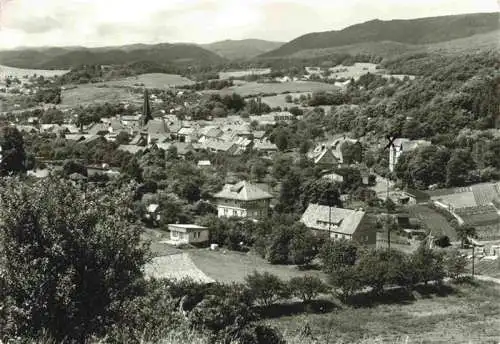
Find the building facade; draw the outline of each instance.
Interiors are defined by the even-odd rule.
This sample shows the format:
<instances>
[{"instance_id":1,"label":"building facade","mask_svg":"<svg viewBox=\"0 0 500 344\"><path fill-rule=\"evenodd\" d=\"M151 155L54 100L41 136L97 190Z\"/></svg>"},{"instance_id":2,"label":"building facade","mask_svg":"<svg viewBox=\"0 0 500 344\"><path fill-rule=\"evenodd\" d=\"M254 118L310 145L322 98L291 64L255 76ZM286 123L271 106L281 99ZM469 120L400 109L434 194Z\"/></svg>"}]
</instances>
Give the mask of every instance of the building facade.
<instances>
[{"instance_id":1,"label":"building facade","mask_svg":"<svg viewBox=\"0 0 500 344\"><path fill-rule=\"evenodd\" d=\"M253 184L244 181L236 184L226 184L222 191L214 195L217 201L217 209L219 217L235 217L257 219L266 218L269 214L270 201L273 197L272 195Z\"/></svg>"}]
</instances>

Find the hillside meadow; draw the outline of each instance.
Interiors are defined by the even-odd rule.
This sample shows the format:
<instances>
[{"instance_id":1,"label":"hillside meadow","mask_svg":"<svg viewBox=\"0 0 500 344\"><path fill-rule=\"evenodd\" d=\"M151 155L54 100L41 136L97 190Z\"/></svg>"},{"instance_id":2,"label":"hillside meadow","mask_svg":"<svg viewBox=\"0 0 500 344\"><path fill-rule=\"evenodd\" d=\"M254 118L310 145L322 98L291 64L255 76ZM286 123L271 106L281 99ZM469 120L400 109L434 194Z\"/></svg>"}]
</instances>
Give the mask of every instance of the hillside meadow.
<instances>
[{"instance_id":1,"label":"hillside meadow","mask_svg":"<svg viewBox=\"0 0 500 344\"><path fill-rule=\"evenodd\" d=\"M336 90L339 88L335 85L318 82L302 81L294 81L296 82L273 83L265 83L249 82L242 85L226 88L219 91L204 91L207 93L218 93L222 95L237 93L244 97L262 94L268 94L272 93L281 94L286 92L291 93L313 92L322 91Z\"/></svg>"},{"instance_id":2,"label":"hillside meadow","mask_svg":"<svg viewBox=\"0 0 500 344\"><path fill-rule=\"evenodd\" d=\"M28 69L11 67L3 65L0 65L0 80L10 76L11 77L22 79L25 76L30 76L35 75L46 77L52 77L62 75L68 72L68 70L56 70L34 69Z\"/></svg>"},{"instance_id":3,"label":"hillside meadow","mask_svg":"<svg viewBox=\"0 0 500 344\"><path fill-rule=\"evenodd\" d=\"M149 73L136 76L130 77L120 80L110 81L102 83L109 86L113 86L134 87L134 86L150 88L159 88L157 89L167 88L175 86L180 86L191 85L195 83L191 80L176 74L154 73Z\"/></svg>"},{"instance_id":4,"label":"hillside meadow","mask_svg":"<svg viewBox=\"0 0 500 344\"><path fill-rule=\"evenodd\" d=\"M316 343L456 343L498 343L500 336L500 305L497 301L500 296L500 285L484 282L472 282L474 283L446 285L433 291L433 287L417 287L417 292L410 295L384 295L384 303L377 304L377 301L359 298L357 306L343 306L336 308L339 303L334 303L334 310L324 313L315 306L310 313L299 312L293 315L293 307L277 310L277 314L285 311L291 314L266 320L267 323L278 328L288 337L298 337L305 325L309 324L312 336L316 339ZM322 301L327 305L333 300L328 298Z\"/></svg>"}]
</instances>

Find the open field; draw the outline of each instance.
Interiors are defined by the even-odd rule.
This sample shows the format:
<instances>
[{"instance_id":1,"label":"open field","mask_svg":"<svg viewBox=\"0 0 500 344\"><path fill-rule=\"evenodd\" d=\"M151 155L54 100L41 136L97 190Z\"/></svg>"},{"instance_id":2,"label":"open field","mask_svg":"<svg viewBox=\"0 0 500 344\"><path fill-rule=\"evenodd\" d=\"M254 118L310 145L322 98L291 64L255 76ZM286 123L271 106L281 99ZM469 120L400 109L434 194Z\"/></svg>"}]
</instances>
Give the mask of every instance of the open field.
<instances>
[{"instance_id":1,"label":"open field","mask_svg":"<svg viewBox=\"0 0 500 344\"><path fill-rule=\"evenodd\" d=\"M265 103L271 107L271 108L278 107L284 108L285 107L291 107L296 106L300 107L300 104L297 105L293 103L287 103L285 100L286 96L289 95L293 97L291 98L298 98L302 95L312 94L310 93L312 92L293 92L295 93L285 94L280 94L275 96L263 97L262 98L262 102Z\"/></svg>"},{"instance_id":2,"label":"open field","mask_svg":"<svg viewBox=\"0 0 500 344\"><path fill-rule=\"evenodd\" d=\"M50 77L56 76L64 74L68 72L67 70L49 70L29 69L25 69L6 66L0 64L0 79L3 79L8 76L15 77L20 79L26 75L31 76L35 74L39 76Z\"/></svg>"},{"instance_id":3,"label":"open field","mask_svg":"<svg viewBox=\"0 0 500 344\"><path fill-rule=\"evenodd\" d=\"M409 208L410 215L419 219L427 229L431 231L434 236L445 235L449 237L451 241L457 241L457 235L455 230L449 223L445 217L434 210L430 208L425 205L417 205Z\"/></svg>"},{"instance_id":4,"label":"open field","mask_svg":"<svg viewBox=\"0 0 500 344\"><path fill-rule=\"evenodd\" d=\"M268 74L272 71L271 70L270 68L264 68L260 69L254 69L242 70L234 71L220 72L219 74L219 78L222 79L228 79L232 77L237 78L243 77L249 75L263 75Z\"/></svg>"},{"instance_id":5,"label":"open field","mask_svg":"<svg viewBox=\"0 0 500 344\"><path fill-rule=\"evenodd\" d=\"M218 93L222 95L237 93L243 96L247 96L258 95L262 93L275 93L280 94L285 92L296 93L308 92L323 91L340 89L335 85L317 82L301 81L295 81L297 82L273 83L264 83L250 82L243 85L226 88L219 91L210 91L205 93Z\"/></svg>"},{"instance_id":6,"label":"open field","mask_svg":"<svg viewBox=\"0 0 500 344\"><path fill-rule=\"evenodd\" d=\"M172 74L158 73L150 73L146 74L142 74L137 76L125 78L126 79L105 82L104 85L115 86L127 86L125 87L142 86L143 85L148 88L168 88L174 86L181 86L195 84L192 80L186 78L179 75Z\"/></svg>"},{"instance_id":7,"label":"open field","mask_svg":"<svg viewBox=\"0 0 500 344\"><path fill-rule=\"evenodd\" d=\"M339 65L328 69L333 73L330 76L330 78L340 79L339 78L351 79L352 78L357 79L361 76L368 73L373 73L371 74L377 73L376 64L368 63L356 63L351 66L347 66Z\"/></svg>"},{"instance_id":8,"label":"open field","mask_svg":"<svg viewBox=\"0 0 500 344\"><path fill-rule=\"evenodd\" d=\"M271 265L261 258L252 254L248 254L222 250L218 251L211 251L207 249L188 250L187 251L197 267L210 277L221 282L243 282L246 276L256 270L260 272L266 271L276 275L282 279L286 280L297 276L301 276L305 274L311 274L323 277L322 273L318 271L307 271L303 272L298 270L296 266Z\"/></svg>"},{"instance_id":9,"label":"open field","mask_svg":"<svg viewBox=\"0 0 500 344\"><path fill-rule=\"evenodd\" d=\"M86 84L84 85L80 85L76 87L63 90L62 95L62 99L61 106L74 107L79 105L83 105L95 103L114 103L124 101L141 103L142 94L134 94L123 88L113 87L99 87L93 84Z\"/></svg>"},{"instance_id":10,"label":"open field","mask_svg":"<svg viewBox=\"0 0 500 344\"><path fill-rule=\"evenodd\" d=\"M324 300L325 304L329 303L333 310L328 313L317 312L294 314L265 321L283 331L289 336L298 336L306 323L310 326L312 335L317 339L317 343L354 343L365 342L369 338L371 342L390 343L497 343L500 338L500 303L497 302L500 296L500 286L492 283L479 282L472 285L468 284L445 286L436 291L421 287L416 300L414 296L394 295L391 303L387 298L384 304L358 307L340 306L333 300Z\"/></svg>"}]
</instances>

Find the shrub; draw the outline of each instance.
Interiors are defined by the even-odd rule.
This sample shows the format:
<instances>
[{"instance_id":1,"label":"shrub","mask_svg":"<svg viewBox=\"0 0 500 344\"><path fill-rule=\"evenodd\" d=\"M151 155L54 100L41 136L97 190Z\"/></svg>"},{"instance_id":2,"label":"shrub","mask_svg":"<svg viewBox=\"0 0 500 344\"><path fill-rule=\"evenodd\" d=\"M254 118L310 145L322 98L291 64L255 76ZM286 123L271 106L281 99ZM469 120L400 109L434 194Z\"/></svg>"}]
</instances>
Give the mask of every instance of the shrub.
<instances>
[{"instance_id":1,"label":"shrub","mask_svg":"<svg viewBox=\"0 0 500 344\"><path fill-rule=\"evenodd\" d=\"M285 284L276 276L266 272L260 273L255 270L252 274L248 275L245 279L247 287L249 288L252 294L254 299L261 305L268 307L273 304L280 299L288 297L288 291Z\"/></svg>"},{"instance_id":2,"label":"shrub","mask_svg":"<svg viewBox=\"0 0 500 344\"><path fill-rule=\"evenodd\" d=\"M328 291L328 287L324 284L322 280L315 276L307 276L299 277L295 277L291 279L288 283L288 287L291 294L296 297L301 299L304 303L309 302L320 294Z\"/></svg>"},{"instance_id":3,"label":"shrub","mask_svg":"<svg viewBox=\"0 0 500 344\"><path fill-rule=\"evenodd\" d=\"M453 248L453 250L448 251L444 258L444 263L446 274L449 277L455 280L459 279L464 272L467 265L467 261L466 257L457 250Z\"/></svg>"},{"instance_id":4,"label":"shrub","mask_svg":"<svg viewBox=\"0 0 500 344\"><path fill-rule=\"evenodd\" d=\"M9 180L3 185L0 196L0 217L2 221L0 231L1 258L4 270L0 281L3 285L0 301L4 308L0 318L0 336L23 336L35 338L45 334L57 341L66 340L84 341L91 336L101 336L110 328L121 321L124 316L122 305L142 294L143 286L143 266L147 260L147 247L140 243L140 229L129 223L132 205L131 190L104 193L96 190L82 191L71 183L51 177L31 185L22 184L18 179Z\"/></svg>"}]
</instances>

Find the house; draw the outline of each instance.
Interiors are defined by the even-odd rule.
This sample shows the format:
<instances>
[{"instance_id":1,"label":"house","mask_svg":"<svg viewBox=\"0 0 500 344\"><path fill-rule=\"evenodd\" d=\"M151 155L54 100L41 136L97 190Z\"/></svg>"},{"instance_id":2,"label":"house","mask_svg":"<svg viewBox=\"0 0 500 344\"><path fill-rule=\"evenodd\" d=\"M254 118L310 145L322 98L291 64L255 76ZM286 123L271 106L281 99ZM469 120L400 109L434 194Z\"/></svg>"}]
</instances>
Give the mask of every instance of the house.
<instances>
[{"instance_id":1,"label":"house","mask_svg":"<svg viewBox=\"0 0 500 344\"><path fill-rule=\"evenodd\" d=\"M322 145L320 150L318 154L316 154L313 158L315 165L316 165L324 169L331 169L337 166L338 166L339 162L338 158L335 155L332 149L332 148L325 146L327 145Z\"/></svg>"},{"instance_id":2,"label":"house","mask_svg":"<svg viewBox=\"0 0 500 344\"><path fill-rule=\"evenodd\" d=\"M209 238L209 231L207 227L200 226L192 224L169 224L168 228L170 232L170 238L169 243L174 245L189 244L199 244L203 243L208 242Z\"/></svg>"},{"instance_id":3,"label":"house","mask_svg":"<svg viewBox=\"0 0 500 344\"><path fill-rule=\"evenodd\" d=\"M393 141L393 146L389 150L389 168L390 172L394 172L394 169L400 156L405 152L413 151L418 148L431 145L431 142L423 140L412 140L404 138L398 138Z\"/></svg>"},{"instance_id":4,"label":"house","mask_svg":"<svg viewBox=\"0 0 500 344\"><path fill-rule=\"evenodd\" d=\"M185 142L187 143L192 142L196 140L196 135L194 128L183 127L177 132L177 136L180 142Z\"/></svg>"},{"instance_id":5,"label":"house","mask_svg":"<svg viewBox=\"0 0 500 344\"><path fill-rule=\"evenodd\" d=\"M234 184L226 184L220 192L214 195L214 197L217 201L217 209L219 217L237 217L257 219L267 217L269 213L270 200L274 197L272 195L256 186L257 185L244 181Z\"/></svg>"},{"instance_id":6,"label":"house","mask_svg":"<svg viewBox=\"0 0 500 344\"><path fill-rule=\"evenodd\" d=\"M261 140L263 141L254 141L253 148L254 150L268 154L274 153L278 151L276 144L269 142L271 141L265 140Z\"/></svg>"},{"instance_id":7,"label":"house","mask_svg":"<svg viewBox=\"0 0 500 344\"><path fill-rule=\"evenodd\" d=\"M341 175L335 173L331 173L323 176L321 177L328 180L334 182L342 183L344 181L344 177Z\"/></svg>"},{"instance_id":8,"label":"house","mask_svg":"<svg viewBox=\"0 0 500 344\"><path fill-rule=\"evenodd\" d=\"M197 166L201 168L207 168L212 166L210 161L208 160L200 160L199 162L198 160Z\"/></svg>"},{"instance_id":9,"label":"house","mask_svg":"<svg viewBox=\"0 0 500 344\"><path fill-rule=\"evenodd\" d=\"M376 232L364 210L356 210L339 208L316 204L309 204L300 221L307 227L312 230L318 235L329 237L333 239L339 239L354 240L360 243L369 245L376 243Z\"/></svg>"}]
</instances>

